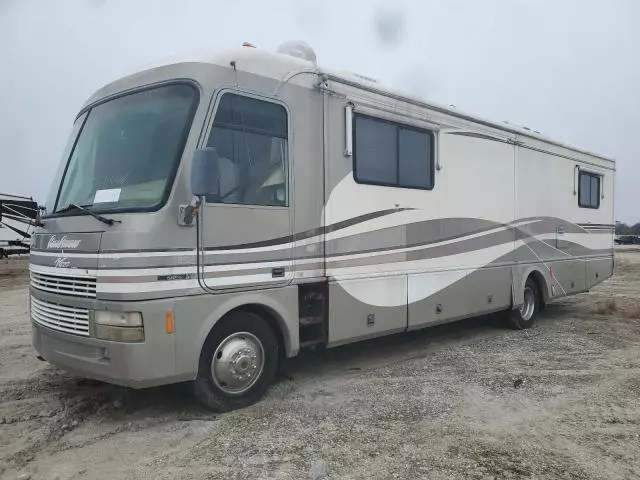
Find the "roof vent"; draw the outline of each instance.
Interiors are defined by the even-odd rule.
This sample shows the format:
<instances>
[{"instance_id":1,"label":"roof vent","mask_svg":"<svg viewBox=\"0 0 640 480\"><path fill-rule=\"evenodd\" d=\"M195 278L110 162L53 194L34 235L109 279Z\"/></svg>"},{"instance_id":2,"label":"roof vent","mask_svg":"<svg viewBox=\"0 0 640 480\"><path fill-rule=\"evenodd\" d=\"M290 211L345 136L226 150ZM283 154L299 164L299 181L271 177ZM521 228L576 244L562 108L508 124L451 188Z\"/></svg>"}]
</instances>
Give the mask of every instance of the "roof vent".
<instances>
[{"instance_id":1,"label":"roof vent","mask_svg":"<svg viewBox=\"0 0 640 480\"><path fill-rule=\"evenodd\" d=\"M288 55L305 60L316 63L316 55L313 49L305 42L296 40L292 40L284 43L277 48L277 53Z\"/></svg>"}]
</instances>

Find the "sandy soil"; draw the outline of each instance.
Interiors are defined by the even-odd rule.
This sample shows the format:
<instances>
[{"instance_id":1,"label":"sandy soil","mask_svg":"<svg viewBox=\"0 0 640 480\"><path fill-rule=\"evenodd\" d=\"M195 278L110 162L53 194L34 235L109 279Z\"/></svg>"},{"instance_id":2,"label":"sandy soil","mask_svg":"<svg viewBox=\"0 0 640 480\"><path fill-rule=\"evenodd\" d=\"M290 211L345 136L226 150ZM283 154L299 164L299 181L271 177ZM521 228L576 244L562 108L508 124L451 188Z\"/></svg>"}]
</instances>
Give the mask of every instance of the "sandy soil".
<instances>
[{"instance_id":1,"label":"sandy soil","mask_svg":"<svg viewBox=\"0 0 640 480\"><path fill-rule=\"evenodd\" d=\"M31 346L25 269L0 267L0 479L219 479L270 478L411 479L500 478L621 479L640 478L640 249L619 249L615 276L588 294L563 299L549 305L536 327L528 331L502 330L490 316L320 353L309 353L288 363L286 375L261 403L242 411L216 416L198 407L181 385L135 392L76 378L36 360Z\"/></svg>"}]
</instances>

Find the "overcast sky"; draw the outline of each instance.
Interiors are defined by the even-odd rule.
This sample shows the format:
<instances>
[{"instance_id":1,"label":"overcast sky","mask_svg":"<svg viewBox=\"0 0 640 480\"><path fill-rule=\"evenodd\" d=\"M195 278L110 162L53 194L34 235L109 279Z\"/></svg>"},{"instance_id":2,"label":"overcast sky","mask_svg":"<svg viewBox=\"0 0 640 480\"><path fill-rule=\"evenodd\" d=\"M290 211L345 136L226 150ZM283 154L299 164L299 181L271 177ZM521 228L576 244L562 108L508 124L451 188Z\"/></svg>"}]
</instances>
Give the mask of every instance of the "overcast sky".
<instances>
[{"instance_id":1,"label":"overcast sky","mask_svg":"<svg viewBox=\"0 0 640 480\"><path fill-rule=\"evenodd\" d=\"M95 89L159 58L192 51L218 50L250 41L270 51L288 39L303 39L313 46L322 65L356 71L437 102L447 104L493 119L527 126L559 140L612 156L617 160L616 220L640 222L640 0L416 0L412 1L324 0L232 0L0 0L0 192L28 194L44 201L77 109Z\"/></svg>"}]
</instances>

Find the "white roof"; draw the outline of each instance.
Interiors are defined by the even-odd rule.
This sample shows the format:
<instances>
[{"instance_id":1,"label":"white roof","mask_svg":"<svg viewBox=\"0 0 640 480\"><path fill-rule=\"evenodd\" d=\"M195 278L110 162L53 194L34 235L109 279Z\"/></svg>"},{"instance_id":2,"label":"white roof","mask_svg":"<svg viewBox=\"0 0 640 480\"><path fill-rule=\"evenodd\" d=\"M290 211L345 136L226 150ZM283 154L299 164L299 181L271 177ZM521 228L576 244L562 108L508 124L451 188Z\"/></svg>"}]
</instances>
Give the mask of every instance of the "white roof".
<instances>
[{"instance_id":1,"label":"white roof","mask_svg":"<svg viewBox=\"0 0 640 480\"><path fill-rule=\"evenodd\" d=\"M463 118L505 131L546 142L575 151L610 161L614 159L605 156L564 144L542 135L530 129L505 122L496 122L446 106L415 97L380 83L376 80L353 72L341 71L320 67L316 63L282 53L276 53L247 46L242 46L223 51L216 54L206 53L175 57L153 65L158 66L184 62L208 63L228 67L234 61L239 70L278 80L287 80L297 74L304 72L310 72L327 75L331 80L347 83L385 95L392 96L416 104L441 111L456 117Z\"/></svg>"}]
</instances>

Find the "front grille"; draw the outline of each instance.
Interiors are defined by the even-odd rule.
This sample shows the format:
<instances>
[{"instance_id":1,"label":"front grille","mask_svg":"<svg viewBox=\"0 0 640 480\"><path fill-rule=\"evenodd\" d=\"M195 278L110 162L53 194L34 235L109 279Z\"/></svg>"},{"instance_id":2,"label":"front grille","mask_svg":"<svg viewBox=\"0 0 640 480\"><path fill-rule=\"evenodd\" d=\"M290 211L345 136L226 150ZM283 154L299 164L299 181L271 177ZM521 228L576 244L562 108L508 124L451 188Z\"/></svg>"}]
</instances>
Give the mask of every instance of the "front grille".
<instances>
[{"instance_id":1,"label":"front grille","mask_svg":"<svg viewBox=\"0 0 640 480\"><path fill-rule=\"evenodd\" d=\"M96 278L88 276L84 277L74 276L69 276L36 272L31 272L31 285L35 288L44 291L53 293L83 297L88 298L96 298Z\"/></svg>"},{"instance_id":2,"label":"front grille","mask_svg":"<svg viewBox=\"0 0 640 480\"><path fill-rule=\"evenodd\" d=\"M31 296L31 317L34 322L51 329L62 332L84 336L89 336L89 310L82 308L66 306L37 299Z\"/></svg>"}]
</instances>

